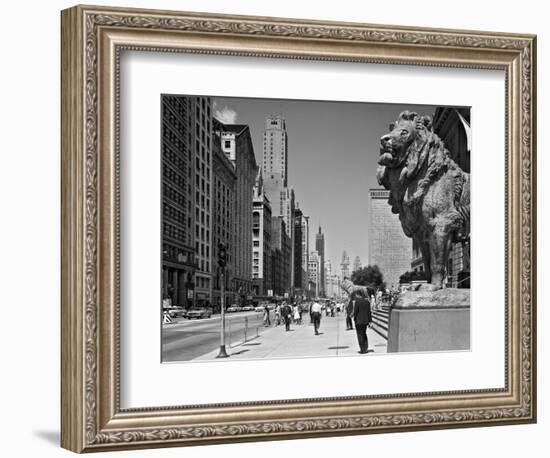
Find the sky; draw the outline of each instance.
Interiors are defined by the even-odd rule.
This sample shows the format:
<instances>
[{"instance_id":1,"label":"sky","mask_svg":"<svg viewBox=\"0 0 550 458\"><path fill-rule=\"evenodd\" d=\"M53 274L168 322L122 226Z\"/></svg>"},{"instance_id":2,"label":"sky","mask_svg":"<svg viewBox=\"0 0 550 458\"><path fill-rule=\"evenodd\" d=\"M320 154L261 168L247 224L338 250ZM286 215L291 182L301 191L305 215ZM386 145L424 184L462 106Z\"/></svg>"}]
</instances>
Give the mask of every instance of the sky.
<instances>
[{"instance_id":1,"label":"sky","mask_svg":"<svg viewBox=\"0 0 550 458\"><path fill-rule=\"evenodd\" d=\"M334 272L339 272L343 250L347 251L352 264L357 255L364 266L368 263L368 232L369 210L368 189L379 188L376 178L376 172L380 137L389 131L389 125L395 121L401 111L408 110L427 115L433 115L436 107L427 105L407 105L320 101L213 97L215 117L226 123L249 124L257 163L261 165L263 136L266 116L277 112L285 118L288 137L288 185L294 188L296 200L304 214L310 216L310 248L315 248L315 235L321 225L325 238L325 258L331 260Z\"/></svg>"}]
</instances>

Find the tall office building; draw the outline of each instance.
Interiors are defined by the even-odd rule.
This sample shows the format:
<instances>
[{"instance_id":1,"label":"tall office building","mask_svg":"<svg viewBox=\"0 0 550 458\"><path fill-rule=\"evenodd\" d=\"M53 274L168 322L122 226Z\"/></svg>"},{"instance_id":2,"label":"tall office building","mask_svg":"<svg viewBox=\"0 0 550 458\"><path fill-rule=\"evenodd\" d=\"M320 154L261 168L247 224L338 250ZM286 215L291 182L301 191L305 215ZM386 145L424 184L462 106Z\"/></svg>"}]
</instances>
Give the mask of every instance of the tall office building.
<instances>
[{"instance_id":1,"label":"tall office building","mask_svg":"<svg viewBox=\"0 0 550 458\"><path fill-rule=\"evenodd\" d=\"M350 264L349 256L348 255L346 251L344 249L342 256L342 260L340 265L341 267L341 276L342 280L347 279L351 279Z\"/></svg>"},{"instance_id":2,"label":"tall office building","mask_svg":"<svg viewBox=\"0 0 550 458\"><path fill-rule=\"evenodd\" d=\"M320 259L320 268L319 289L319 294L324 297L325 293L325 239L322 230L321 226L319 226L319 230L316 236L316 247L315 247Z\"/></svg>"},{"instance_id":3,"label":"tall office building","mask_svg":"<svg viewBox=\"0 0 550 458\"><path fill-rule=\"evenodd\" d=\"M470 121L470 108L437 107L433 119L433 129L443 141L450 154L451 158L460 166L463 171L470 173L471 132ZM448 286L470 288L470 239L453 244L449 254L448 275ZM424 267L418 248L413 243L413 261L411 265L416 271Z\"/></svg>"},{"instance_id":4,"label":"tall office building","mask_svg":"<svg viewBox=\"0 0 550 458\"><path fill-rule=\"evenodd\" d=\"M301 240L302 248L302 268L305 273L305 277L303 283L303 288L308 289L309 260L310 247L309 240L309 216L303 215L302 218L302 236Z\"/></svg>"},{"instance_id":5,"label":"tall office building","mask_svg":"<svg viewBox=\"0 0 550 458\"><path fill-rule=\"evenodd\" d=\"M272 274L271 245L272 223L271 205L267 197L264 193L263 186L262 172L259 170L254 188L253 209L253 258L252 265L253 291L255 295L263 296L272 295L273 291L272 284Z\"/></svg>"},{"instance_id":6,"label":"tall office building","mask_svg":"<svg viewBox=\"0 0 550 458\"><path fill-rule=\"evenodd\" d=\"M320 289L320 279L321 265L319 253L317 251L313 251L309 253L308 277L309 279L308 284L308 288L311 294L316 297L319 297L321 292Z\"/></svg>"},{"instance_id":7,"label":"tall office building","mask_svg":"<svg viewBox=\"0 0 550 458\"><path fill-rule=\"evenodd\" d=\"M264 190L271 204L272 212L273 217L283 217L285 224L287 235L291 241L290 278L291 286L294 286L294 261L293 257L294 249L294 237L295 224L294 220L295 202L294 190L288 186L288 139L285 121L281 114L274 114L266 117L263 139L263 149L262 170L264 181Z\"/></svg>"},{"instance_id":8,"label":"tall office building","mask_svg":"<svg viewBox=\"0 0 550 458\"><path fill-rule=\"evenodd\" d=\"M360 270L362 267L362 266L359 255L358 257L357 255L354 260L353 269L352 273L353 272Z\"/></svg>"},{"instance_id":9,"label":"tall office building","mask_svg":"<svg viewBox=\"0 0 550 458\"><path fill-rule=\"evenodd\" d=\"M214 310L218 312L221 308L221 272L217 263L219 243L225 244L226 248L227 258L223 281L224 289L225 304L231 304L234 299L234 293L232 289L232 282L234 271L235 248L234 217L236 174L235 168L232 163L223 152L221 146L221 139L218 132L213 134L213 196L212 203L213 207L212 228L213 237L212 244L212 262L214 276L212 298Z\"/></svg>"},{"instance_id":10,"label":"tall office building","mask_svg":"<svg viewBox=\"0 0 550 458\"><path fill-rule=\"evenodd\" d=\"M279 296L283 296L290 293L291 263L291 241L287 234L285 220L280 216L272 216L272 283L274 294Z\"/></svg>"},{"instance_id":11,"label":"tall office building","mask_svg":"<svg viewBox=\"0 0 550 458\"><path fill-rule=\"evenodd\" d=\"M412 242L404 233L398 215L392 213L390 204L388 206L389 191L384 189L369 189L370 213L368 247L368 265L378 265L383 275L387 288L398 287L400 276L411 269Z\"/></svg>"},{"instance_id":12,"label":"tall office building","mask_svg":"<svg viewBox=\"0 0 550 458\"><path fill-rule=\"evenodd\" d=\"M328 297L332 297L334 296L334 292L332 282L332 278L333 274L332 269L332 264L330 259L326 259L324 263L325 285L325 296Z\"/></svg>"},{"instance_id":13,"label":"tall office building","mask_svg":"<svg viewBox=\"0 0 550 458\"><path fill-rule=\"evenodd\" d=\"M294 261L293 265L294 273L293 283L295 287L295 294L300 295L304 292L307 287L306 280L306 272L303 268L302 264L303 256L302 247L303 247L302 243L303 235L302 236L303 223L302 219L304 218L302 211L298 208L298 204L296 204L296 208L294 214L294 223L295 227L294 234L294 251L293 255Z\"/></svg>"},{"instance_id":14,"label":"tall office building","mask_svg":"<svg viewBox=\"0 0 550 458\"><path fill-rule=\"evenodd\" d=\"M252 292L252 226L253 204L253 189L258 169L254 153L249 126L238 124L223 124L217 120L215 127L220 133L222 149L225 155L230 159L234 166L236 174L236 183L234 205L234 232L235 236L233 289L238 296L238 300L242 303Z\"/></svg>"},{"instance_id":15,"label":"tall office building","mask_svg":"<svg viewBox=\"0 0 550 458\"><path fill-rule=\"evenodd\" d=\"M195 245L198 266L195 276L195 303L202 306L210 305L212 301L212 287L213 267L211 262L212 242L211 226L212 222L212 165L213 161L212 148L212 122L211 99L207 97L188 97L194 113L194 134L193 139L195 167L195 184L194 188L195 200Z\"/></svg>"},{"instance_id":16,"label":"tall office building","mask_svg":"<svg viewBox=\"0 0 550 458\"><path fill-rule=\"evenodd\" d=\"M287 187L288 169L288 140L285 121L279 113L266 117L264 134L263 139L263 154L262 171L264 177L270 177L269 180L279 180L281 189Z\"/></svg>"},{"instance_id":17,"label":"tall office building","mask_svg":"<svg viewBox=\"0 0 550 458\"><path fill-rule=\"evenodd\" d=\"M162 134L163 182L162 186L163 226L163 292L172 298L172 302L178 305L210 305L212 298L211 232L212 196L212 124L211 101L210 97L169 96L162 96Z\"/></svg>"},{"instance_id":18,"label":"tall office building","mask_svg":"<svg viewBox=\"0 0 550 458\"><path fill-rule=\"evenodd\" d=\"M162 297L170 300L173 305L189 307L193 304L195 275L197 267L194 232L195 218L194 183L195 167L195 156L194 99L187 97L163 96L161 100L162 108L162 143L161 147L162 167Z\"/></svg>"}]
</instances>

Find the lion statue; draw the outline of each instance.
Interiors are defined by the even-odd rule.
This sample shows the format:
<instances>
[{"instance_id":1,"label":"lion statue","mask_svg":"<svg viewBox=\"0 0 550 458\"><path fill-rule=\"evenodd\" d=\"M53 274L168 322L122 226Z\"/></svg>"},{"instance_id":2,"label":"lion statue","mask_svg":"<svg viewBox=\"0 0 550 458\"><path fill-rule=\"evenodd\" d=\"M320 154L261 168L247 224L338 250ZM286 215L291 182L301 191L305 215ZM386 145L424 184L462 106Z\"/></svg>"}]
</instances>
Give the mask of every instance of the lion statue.
<instances>
[{"instance_id":1,"label":"lion statue","mask_svg":"<svg viewBox=\"0 0 550 458\"><path fill-rule=\"evenodd\" d=\"M391 207L393 213L398 214L404 233L413 239L421 251L428 283L435 289L444 288L447 282L447 271L449 254L453 243L468 241L470 234L470 175L462 170L451 158L441 139L433 132L432 119L428 116L420 116L415 112L403 111L391 129L391 132L381 137L380 155L378 161L377 178L380 185L390 191L388 203Z\"/></svg>"}]
</instances>

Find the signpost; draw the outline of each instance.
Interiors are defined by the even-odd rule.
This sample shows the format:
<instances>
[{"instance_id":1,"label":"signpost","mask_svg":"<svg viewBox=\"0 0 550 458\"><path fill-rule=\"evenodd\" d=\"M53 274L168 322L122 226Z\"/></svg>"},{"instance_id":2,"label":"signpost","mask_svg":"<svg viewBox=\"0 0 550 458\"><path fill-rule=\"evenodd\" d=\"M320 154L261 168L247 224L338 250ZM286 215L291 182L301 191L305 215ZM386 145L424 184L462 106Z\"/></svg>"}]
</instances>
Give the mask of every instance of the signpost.
<instances>
[{"instance_id":1,"label":"signpost","mask_svg":"<svg viewBox=\"0 0 550 458\"><path fill-rule=\"evenodd\" d=\"M221 301L221 313L220 340L220 348L218 353L217 358L226 358L229 356L226 351L225 344L225 268L227 260L227 248L224 243L220 242L218 245L218 263L220 270L220 277L221 283L220 287Z\"/></svg>"}]
</instances>

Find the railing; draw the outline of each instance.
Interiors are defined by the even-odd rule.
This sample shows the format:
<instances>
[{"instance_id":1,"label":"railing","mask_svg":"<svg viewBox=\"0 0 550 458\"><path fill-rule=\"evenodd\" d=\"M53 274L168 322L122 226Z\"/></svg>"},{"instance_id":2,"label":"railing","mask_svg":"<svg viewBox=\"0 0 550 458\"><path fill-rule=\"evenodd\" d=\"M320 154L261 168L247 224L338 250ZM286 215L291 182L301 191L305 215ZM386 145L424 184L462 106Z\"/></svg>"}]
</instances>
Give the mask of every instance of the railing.
<instances>
[{"instance_id":1,"label":"railing","mask_svg":"<svg viewBox=\"0 0 550 458\"><path fill-rule=\"evenodd\" d=\"M263 319L263 313L257 312L255 313L244 317L244 326L242 325L243 321L243 317L236 317L226 316L226 341L229 348L246 343L259 337L264 328Z\"/></svg>"}]
</instances>

